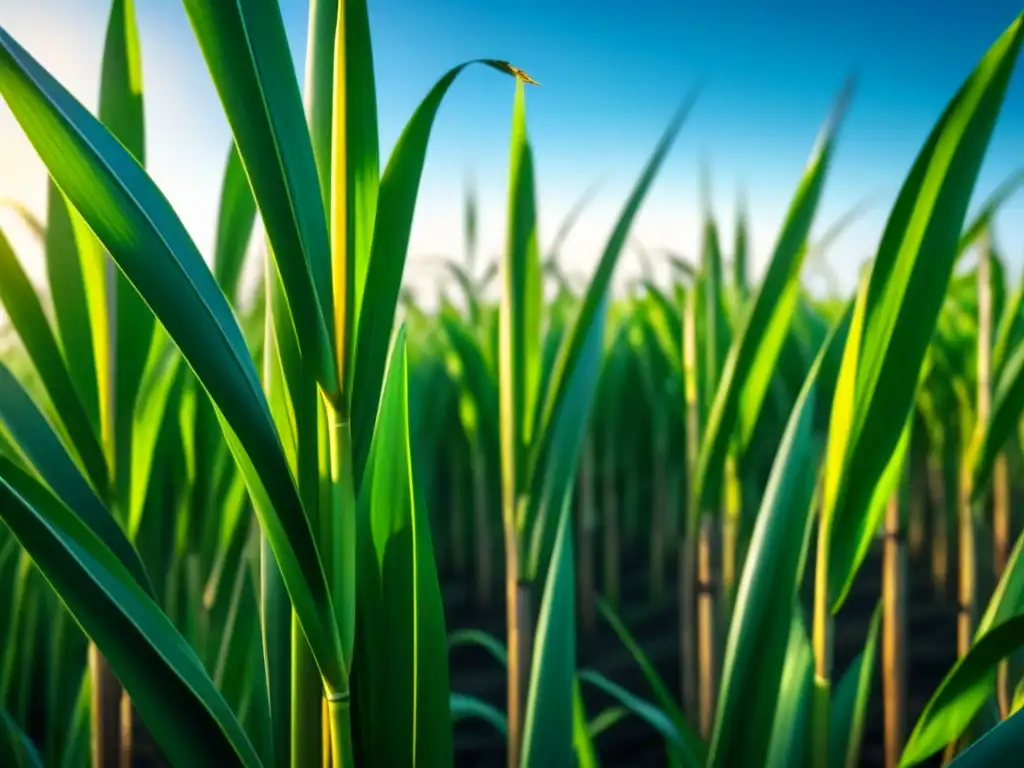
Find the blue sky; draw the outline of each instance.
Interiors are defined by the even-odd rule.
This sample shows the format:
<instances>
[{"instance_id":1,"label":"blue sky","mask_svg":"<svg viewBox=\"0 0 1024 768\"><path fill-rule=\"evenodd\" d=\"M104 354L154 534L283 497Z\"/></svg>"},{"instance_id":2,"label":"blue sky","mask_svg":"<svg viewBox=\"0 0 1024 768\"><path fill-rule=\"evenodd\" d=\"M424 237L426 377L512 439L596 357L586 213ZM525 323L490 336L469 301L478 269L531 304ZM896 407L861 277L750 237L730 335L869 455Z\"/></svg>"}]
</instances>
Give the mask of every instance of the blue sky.
<instances>
[{"instance_id":1,"label":"blue sky","mask_svg":"<svg viewBox=\"0 0 1024 768\"><path fill-rule=\"evenodd\" d=\"M528 92L528 121L535 150L542 240L549 242L562 218L582 191L600 178L599 193L565 246L566 266L580 275L588 274L640 169L674 111L694 86L703 83L697 104L633 231L643 245L697 253L699 169L705 160L711 169L714 203L729 242L738 190L742 189L751 214L755 271L763 267L819 129L846 77L856 72L858 83L814 230L819 233L865 196L879 201L829 252L829 264L847 289L861 262L873 254L889 207L920 146L945 104L982 54L1020 11L1018 0L823 3L806 0L692 2L548 0L504 3L463 0L369 0L384 158L420 99L450 66L477 56L506 58L542 83ZM150 171L202 249L209 253L229 131L181 4L170 0L138 0L143 55ZM461 255L461 185L472 172L481 195L481 243L485 254L496 254L503 242L513 80L481 67L462 76L450 93L436 124L414 224L407 279L428 299L442 276L429 257L435 254ZM95 107L108 0L0 1L0 23L88 106ZM39 213L44 210L45 173L5 106L0 109L0 197L17 197ZM1013 80L975 195L976 203L1024 162L1024 75ZM1016 278L1024 260L1024 192L1009 204L997 221L996 236ZM308 2L284 0L282 6L298 72L303 69ZM0 221L38 277L38 249L12 218L0 213ZM630 254L619 271L622 278L638 270L638 261Z\"/></svg>"}]
</instances>

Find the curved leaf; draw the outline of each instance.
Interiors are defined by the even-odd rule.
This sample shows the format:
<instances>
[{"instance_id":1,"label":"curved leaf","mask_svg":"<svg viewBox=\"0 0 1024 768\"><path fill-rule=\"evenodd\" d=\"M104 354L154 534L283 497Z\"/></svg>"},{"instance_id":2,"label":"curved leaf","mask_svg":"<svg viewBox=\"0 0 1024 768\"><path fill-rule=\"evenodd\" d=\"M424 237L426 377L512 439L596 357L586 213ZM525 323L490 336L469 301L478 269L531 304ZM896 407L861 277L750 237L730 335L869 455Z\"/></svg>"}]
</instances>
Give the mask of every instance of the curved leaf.
<instances>
[{"instance_id":1,"label":"curved leaf","mask_svg":"<svg viewBox=\"0 0 1024 768\"><path fill-rule=\"evenodd\" d=\"M693 531L700 513L718 508L728 446L738 426L741 447L749 443L794 313L800 289L800 272L807 250L807 240L823 190L839 128L845 113L850 91L848 85L822 131L790 208L766 273L749 312L745 312L741 327L731 347L715 391L714 400L702 438L700 455L688 530Z\"/></svg>"},{"instance_id":2,"label":"curved leaf","mask_svg":"<svg viewBox=\"0 0 1024 768\"><path fill-rule=\"evenodd\" d=\"M28 476L22 476L17 488L11 483L13 467L0 462L0 516L15 535L65 605L106 658L132 700L137 711L168 758L175 763L201 766L262 765L239 723L207 675L197 656L162 612L121 568L107 568L118 563L102 543L79 526L74 534L75 518L62 504Z\"/></svg>"},{"instance_id":3,"label":"curved leaf","mask_svg":"<svg viewBox=\"0 0 1024 768\"><path fill-rule=\"evenodd\" d=\"M483 720L495 728L503 737L507 737L507 719L504 714L494 706L474 697L453 692L450 696L449 704L453 722L469 718L475 718Z\"/></svg>"},{"instance_id":4,"label":"curved leaf","mask_svg":"<svg viewBox=\"0 0 1024 768\"><path fill-rule=\"evenodd\" d=\"M697 767L703 765L701 758L702 747L693 743L691 734L684 734L680 732L672 718L657 707L633 694L596 672L582 669L578 674L580 680L590 683L614 699L632 714L647 723L663 737L678 757L681 765Z\"/></svg>"},{"instance_id":5,"label":"curved leaf","mask_svg":"<svg viewBox=\"0 0 1024 768\"><path fill-rule=\"evenodd\" d=\"M65 365L63 357L45 314L41 303L4 234L0 230L0 299L34 366L83 467L93 486L101 496L106 496L109 485L107 469L103 451L93 425ZM0 61L0 88L2 88L3 65ZM3 30L0 28L0 49L4 43Z\"/></svg>"},{"instance_id":6,"label":"curved leaf","mask_svg":"<svg viewBox=\"0 0 1024 768\"><path fill-rule=\"evenodd\" d=\"M221 192L213 258L213 271L215 279L236 310L239 306L238 286L246 253L256 218L256 203L236 145L232 142L229 150Z\"/></svg>"},{"instance_id":7,"label":"curved leaf","mask_svg":"<svg viewBox=\"0 0 1024 768\"><path fill-rule=\"evenodd\" d=\"M426 508L416 478L418 471L413 462L409 428L407 359L405 331L402 325L393 345L367 475L359 498L356 656L360 661L355 677L355 705L363 738L364 761L373 765L450 765L453 758L445 621Z\"/></svg>"},{"instance_id":8,"label":"curved leaf","mask_svg":"<svg viewBox=\"0 0 1024 768\"><path fill-rule=\"evenodd\" d=\"M871 272L867 298L854 325L863 329L853 334L833 408L824 486L822 517L829 537L828 570L829 599L834 613L841 607L879 523L882 510L900 475L900 444L906 437L904 426L915 399L919 373L941 309L956 260L959 237L984 155L1024 38L1024 15L1018 17L992 46L960 88L932 130L903 185L884 230Z\"/></svg>"},{"instance_id":9,"label":"curved leaf","mask_svg":"<svg viewBox=\"0 0 1024 768\"><path fill-rule=\"evenodd\" d=\"M438 81L416 109L396 143L380 181L372 246L364 284L354 347L355 353L352 388L353 437L355 454L353 467L357 488L362 479L379 402L385 362L401 285L418 191L430 135L437 112L446 93L456 78L467 67L478 62L501 72L513 74L506 62L481 59L464 63L451 69Z\"/></svg>"},{"instance_id":10,"label":"curved leaf","mask_svg":"<svg viewBox=\"0 0 1024 768\"><path fill-rule=\"evenodd\" d=\"M917 765L952 741L960 737L992 693L994 686L996 669L1001 661L1024 643L1024 615L1017 615L992 628L974 642L967 654L955 664L926 705L909 738L900 760L901 768Z\"/></svg>"},{"instance_id":11,"label":"curved leaf","mask_svg":"<svg viewBox=\"0 0 1024 768\"><path fill-rule=\"evenodd\" d=\"M229 445L245 475L260 522L273 549L294 606L327 686L342 686L340 635L326 580L314 541L245 341L228 304L192 240L162 193L123 147L9 35L0 28L0 91L56 182L156 314L214 402Z\"/></svg>"},{"instance_id":12,"label":"curved leaf","mask_svg":"<svg viewBox=\"0 0 1024 768\"><path fill-rule=\"evenodd\" d=\"M716 717L709 750L709 765L764 764L770 748L775 717L775 693L780 685L791 640L792 621L803 573L813 516L812 501L816 490L821 444L814 428L818 388L828 388L837 373L839 355L846 341L850 315L848 311L822 347L790 415L759 510L740 581L727 640ZM741 726L746 735L742 740L731 737Z\"/></svg>"},{"instance_id":13,"label":"curved leaf","mask_svg":"<svg viewBox=\"0 0 1024 768\"><path fill-rule=\"evenodd\" d=\"M99 497L82 476L45 418L8 368L0 362L0 421L12 436L19 448L42 479L52 490L110 550L116 556L142 589L153 596L153 589L147 572L138 554Z\"/></svg>"},{"instance_id":14,"label":"curved leaf","mask_svg":"<svg viewBox=\"0 0 1024 768\"><path fill-rule=\"evenodd\" d=\"M484 649L497 661L503 666L507 666L507 652L503 644L495 637L481 630L467 629L453 631L448 638L448 647L453 648L460 645L475 645Z\"/></svg>"},{"instance_id":15,"label":"curved leaf","mask_svg":"<svg viewBox=\"0 0 1024 768\"><path fill-rule=\"evenodd\" d=\"M209 3L202 0L185 0L184 4L207 65L223 105L285 289L284 295L303 359L307 360L327 393L334 393L338 385L333 355L334 317L328 228L316 164L279 4L270 0L248 2Z\"/></svg>"}]
</instances>

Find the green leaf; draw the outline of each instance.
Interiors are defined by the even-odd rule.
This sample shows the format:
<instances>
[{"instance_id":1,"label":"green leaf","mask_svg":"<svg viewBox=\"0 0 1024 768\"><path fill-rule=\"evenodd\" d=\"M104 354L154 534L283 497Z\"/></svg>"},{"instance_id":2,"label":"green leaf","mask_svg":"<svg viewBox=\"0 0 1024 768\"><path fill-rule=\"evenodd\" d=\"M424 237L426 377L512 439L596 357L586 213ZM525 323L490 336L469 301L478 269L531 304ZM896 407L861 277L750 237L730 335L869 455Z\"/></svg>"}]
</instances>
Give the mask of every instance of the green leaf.
<instances>
[{"instance_id":1,"label":"green leaf","mask_svg":"<svg viewBox=\"0 0 1024 768\"><path fill-rule=\"evenodd\" d=\"M9 464L0 463L0 515L77 621L107 659L146 726L169 759L177 764L216 766L239 764L256 767L261 764L235 717L203 669L201 662L164 614L131 578L105 546L82 527L69 527L76 519L60 502L26 475L13 485L14 469Z\"/></svg>"},{"instance_id":2,"label":"green leaf","mask_svg":"<svg viewBox=\"0 0 1024 768\"><path fill-rule=\"evenodd\" d=\"M142 589L152 595L153 589L147 572L138 554L99 497L78 470L44 416L7 367L0 363L0 421L41 478L53 491L109 549L116 556Z\"/></svg>"},{"instance_id":3,"label":"green leaf","mask_svg":"<svg viewBox=\"0 0 1024 768\"><path fill-rule=\"evenodd\" d=\"M992 766L1011 765L1019 759L1021 750L1024 746L1024 710L1020 710L1001 722L962 752L949 764L951 768L988 768Z\"/></svg>"},{"instance_id":4,"label":"green leaf","mask_svg":"<svg viewBox=\"0 0 1024 768\"><path fill-rule=\"evenodd\" d=\"M854 768L861 764L861 748L865 721L876 661L879 630L881 624L882 606L880 602L874 613L863 651L852 661L836 687L830 709L829 744L830 766Z\"/></svg>"},{"instance_id":5,"label":"green leaf","mask_svg":"<svg viewBox=\"0 0 1024 768\"><path fill-rule=\"evenodd\" d=\"M537 469L546 465L555 431L552 426L571 386L574 370L589 336L591 327L608 290L614 270L635 218L650 189L692 106L695 96L691 96L680 107L644 168L613 229L581 305L556 358L547 391L537 430L539 441L531 448L530 473L534 483L544 474Z\"/></svg>"},{"instance_id":6,"label":"green leaf","mask_svg":"<svg viewBox=\"0 0 1024 768\"><path fill-rule=\"evenodd\" d=\"M997 212L1024 184L1024 169L1015 172L1005 179L989 196L980 207L972 220L968 223L960 237L958 249L958 256L965 254L978 239L986 228L989 228Z\"/></svg>"},{"instance_id":7,"label":"green leaf","mask_svg":"<svg viewBox=\"0 0 1024 768\"><path fill-rule=\"evenodd\" d=\"M572 765L574 750L573 727L573 700L576 639L574 593L574 563L569 508L568 502L562 506L554 548L541 603L535 638L526 706L520 765L524 768L539 764Z\"/></svg>"},{"instance_id":8,"label":"green leaf","mask_svg":"<svg viewBox=\"0 0 1024 768\"><path fill-rule=\"evenodd\" d=\"M0 299L53 405L83 467L92 485L102 497L106 495L109 482L103 451L92 423L65 365L63 357L37 295L5 236L0 231ZM0 64L0 90L4 90L5 58ZM0 48L4 43L4 32L0 28Z\"/></svg>"},{"instance_id":9,"label":"green leaf","mask_svg":"<svg viewBox=\"0 0 1024 768\"><path fill-rule=\"evenodd\" d=\"M772 740L776 700L791 642L791 626L804 567L813 516L812 501L816 490L821 444L815 429L816 404L819 388L827 388L836 375L840 353L846 340L850 314L845 315L822 347L790 415L759 510L739 584L727 639L715 722L709 752L708 765L765 764ZM746 735L743 739L731 738L740 727Z\"/></svg>"},{"instance_id":10,"label":"green leaf","mask_svg":"<svg viewBox=\"0 0 1024 768\"><path fill-rule=\"evenodd\" d=\"M573 742L577 768L595 768L599 765L597 752L594 743L595 734L587 723L585 706L582 696L578 674L574 680L573 691ZM624 708L622 714L626 714Z\"/></svg>"},{"instance_id":11,"label":"green leaf","mask_svg":"<svg viewBox=\"0 0 1024 768\"><path fill-rule=\"evenodd\" d=\"M45 259L53 311L67 368L95 432L100 433L100 422L97 365L91 332L91 323L82 262L67 202L52 180L47 178L47 225L45 233Z\"/></svg>"},{"instance_id":12,"label":"green leaf","mask_svg":"<svg viewBox=\"0 0 1024 768\"><path fill-rule=\"evenodd\" d=\"M919 374L955 264L960 233L977 177L1024 35L1023 15L998 39L949 103L918 156L891 211L872 269L866 301L856 320L833 408L823 495L823 520L829 534L828 577L830 602L834 613L841 606L879 524L881 512L900 475L900 442L905 439L904 425L915 399Z\"/></svg>"},{"instance_id":13,"label":"green leaf","mask_svg":"<svg viewBox=\"0 0 1024 768\"><path fill-rule=\"evenodd\" d=\"M967 654L957 661L926 705L909 738L901 757L900 766L907 768L920 763L962 734L991 695L994 687L996 669L1001 661L1024 643L1024 616L1017 615L993 627L975 640Z\"/></svg>"},{"instance_id":14,"label":"green leaf","mask_svg":"<svg viewBox=\"0 0 1024 768\"><path fill-rule=\"evenodd\" d=\"M130 492L133 418L135 406L155 327L155 317L128 279L108 262L107 290L113 290L114 296L107 296L108 308L113 312L115 361L113 386L114 408L113 417L115 454L113 459L118 495L116 508L120 517L126 516L120 507ZM140 165L145 165L145 132L141 54L133 0L114 0L108 20L102 65L98 116L100 120Z\"/></svg>"},{"instance_id":15,"label":"green leaf","mask_svg":"<svg viewBox=\"0 0 1024 768\"><path fill-rule=\"evenodd\" d=\"M519 519L508 519L508 515L521 515L520 501L529 488L527 454L532 443L541 365L541 281L532 150L527 136L524 81L517 78L512 125L507 243L502 270L503 283L500 301L499 363L500 437L502 464L502 508L506 527L523 525Z\"/></svg>"},{"instance_id":16,"label":"green leaf","mask_svg":"<svg viewBox=\"0 0 1024 768\"><path fill-rule=\"evenodd\" d=\"M502 736L507 738L507 719L503 712L488 703L474 697L453 692L450 696L450 707L453 723L464 719L473 718L480 719L494 727Z\"/></svg>"},{"instance_id":17,"label":"green leaf","mask_svg":"<svg viewBox=\"0 0 1024 768\"><path fill-rule=\"evenodd\" d=\"M236 145L232 142L229 150L220 199L213 258L213 273L218 284L237 311L241 300L238 290L239 281L256 216L256 204Z\"/></svg>"},{"instance_id":18,"label":"green leaf","mask_svg":"<svg viewBox=\"0 0 1024 768\"><path fill-rule=\"evenodd\" d=\"M285 289L285 297L302 356L309 363L326 392L335 393L338 385L333 354L334 320L328 228L313 151L280 8L273 0L212 4L199 0L185 0L184 4L207 65L223 105Z\"/></svg>"},{"instance_id":19,"label":"green leaf","mask_svg":"<svg viewBox=\"0 0 1024 768\"><path fill-rule=\"evenodd\" d=\"M130 155L77 101L4 31L0 30L0 91L58 185L153 310L215 404L229 446L245 476L263 529L266 533L326 685L332 689L342 683L340 637L332 603L313 537L242 333L225 298L196 247L161 192Z\"/></svg>"},{"instance_id":20,"label":"green leaf","mask_svg":"<svg viewBox=\"0 0 1024 768\"><path fill-rule=\"evenodd\" d=\"M417 487L409 434L408 383L405 330L402 326L396 338L388 370L366 480L359 496L357 634L354 706L362 733L362 760L373 765L450 765L453 759L445 621L425 504Z\"/></svg>"},{"instance_id":21,"label":"green leaf","mask_svg":"<svg viewBox=\"0 0 1024 768\"><path fill-rule=\"evenodd\" d=\"M781 674L766 766L799 766L805 764L805 756L808 715L812 692L814 657L801 610L792 610L788 643Z\"/></svg>"},{"instance_id":22,"label":"green leaf","mask_svg":"<svg viewBox=\"0 0 1024 768\"><path fill-rule=\"evenodd\" d=\"M738 429L740 445L745 448L749 444L796 308L800 290L800 274L807 248L807 240L823 190L836 140L849 97L848 85L822 130L790 207L766 273L750 310L744 312L739 331L730 348L715 394L707 425L703 432L695 492L696 503L690 506L689 531L695 530L698 513L717 509L720 504L726 457L730 442Z\"/></svg>"},{"instance_id":23,"label":"green leaf","mask_svg":"<svg viewBox=\"0 0 1024 768\"><path fill-rule=\"evenodd\" d=\"M979 425L968 459L970 468L972 500L976 503L986 499L991 489L991 479L995 461L1015 432L1024 408L1024 339L1017 344L1005 363L995 389L991 414L987 422Z\"/></svg>"},{"instance_id":24,"label":"green leaf","mask_svg":"<svg viewBox=\"0 0 1024 768\"><path fill-rule=\"evenodd\" d=\"M595 686L614 699L632 714L642 720L659 733L672 748L673 754L677 755L681 765L696 767L703 765L700 747L695 746L689 738L680 732L672 718L657 707L633 694L594 671L584 670L579 673L579 679Z\"/></svg>"},{"instance_id":25,"label":"green leaf","mask_svg":"<svg viewBox=\"0 0 1024 768\"><path fill-rule=\"evenodd\" d=\"M457 76L468 66L479 62L506 74L510 71L506 62L480 59L462 64L451 69L437 82L412 115L395 145L380 182L372 246L359 313L352 387L353 438L355 454L353 468L357 486L362 480L380 397L385 362L404 270L416 201L430 134L441 102Z\"/></svg>"},{"instance_id":26,"label":"green leaf","mask_svg":"<svg viewBox=\"0 0 1024 768\"><path fill-rule=\"evenodd\" d=\"M36 748L27 735L4 709L0 708L0 761L4 765L13 768L43 768L43 762Z\"/></svg>"},{"instance_id":27,"label":"green leaf","mask_svg":"<svg viewBox=\"0 0 1024 768\"><path fill-rule=\"evenodd\" d=\"M669 715L680 732L693 734L691 741L699 745L699 738L687 723L675 699L646 654L630 633L621 620L604 598L599 597L597 601L598 609L637 663L651 688L660 709ZM701 746L701 761L704 762L704 750Z\"/></svg>"}]
</instances>

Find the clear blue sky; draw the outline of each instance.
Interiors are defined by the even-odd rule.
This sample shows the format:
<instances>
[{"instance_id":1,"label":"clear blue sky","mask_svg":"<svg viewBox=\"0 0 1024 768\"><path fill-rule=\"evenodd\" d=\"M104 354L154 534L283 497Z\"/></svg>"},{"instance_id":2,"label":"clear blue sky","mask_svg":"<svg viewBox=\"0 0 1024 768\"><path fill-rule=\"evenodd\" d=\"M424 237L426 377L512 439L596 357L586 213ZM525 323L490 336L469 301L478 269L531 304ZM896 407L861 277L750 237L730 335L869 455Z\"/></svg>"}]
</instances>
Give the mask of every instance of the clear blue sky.
<instances>
[{"instance_id":1,"label":"clear blue sky","mask_svg":"<svg viewBox=\"0 0 1024 768\"><path fill-rule=\"evenodd\" d=\"M603 179L599 195L566 246L569 269L589 274L617 211L654 144L681 100L698 81L704 84L698 103L634 231L644 245L696 252L699 172L702 159L711 164L716 209L725 228L731 228L737 191L744 188L753 225L755 269L763 265L820 126L847 75L857 73L858 83L815 230L820 233L862 197L879 194L881 202L836 244L828 260L847 287L860 261L873 254L890 203L933 122L972 66L1021 9L1018 0L871 0L825 3L806 0L692 2L548 0L505 3L471 0L370 0L382 147L385 156L420 99L448 66L480 56L508 59L543 83L528 93L528 118L536 156L542 236L548 242L575 198L596 179ZM202 248L209 252L228 130L182 6L171 0L139 0L151 170ZM503 242L512 80L485 69L467 72L450 93L436 124L413 233L408 278L427 293L440 276L426 257L436 253L461 254L461 186L468 171L475 175L482 199L481 235L485 251L495 253ZM89 106L95 106L107 0L9 0L0 6L0 22ZM975 196L976 203L1024 162L1024 76L1015 75ZM5 107L0 108L0 197L17 196L41 212L45 177ZM1021 193L997 220L996 235L1017 276L1024 258L1024 199ZM282 2L298 72L303 70L308 2ZM33 245L23 232L18 241L30 255ZM637 272L632 257L620 272Z\"/></svg>"}]
</instances>

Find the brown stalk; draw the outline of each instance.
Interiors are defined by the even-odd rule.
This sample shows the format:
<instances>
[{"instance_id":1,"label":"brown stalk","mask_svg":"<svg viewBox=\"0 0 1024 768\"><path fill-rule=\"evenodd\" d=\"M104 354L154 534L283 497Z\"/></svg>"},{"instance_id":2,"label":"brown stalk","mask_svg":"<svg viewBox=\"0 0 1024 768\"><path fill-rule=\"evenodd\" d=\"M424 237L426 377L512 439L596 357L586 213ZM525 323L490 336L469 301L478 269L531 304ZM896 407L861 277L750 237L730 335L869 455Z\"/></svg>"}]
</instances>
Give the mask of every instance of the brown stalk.
<instances>
[{"instance_id":1,"label":"brown stalk","mask_svg":"<svg viewBox=\"0 0 1024 768\"><path fill-rule=\"evenodd\" d=\"M901 510L900 490L896 489L889 501L886 509L883 559L883 628L882 647L884 730L884 758L886 768L897 768L904 743L906 728L906 665L907 587L906 582L907 554Z\"/></svg>"},{"instance_id":2,"label":"brown stalk","mask_svg":"<svg viewBox=\"0 0 1024 768\"><path fill-rule=\"evenodd\" d=\"M698 683L699 699L699 722L701 737L709 739L713 728L716 703L718 659L718 624L719 596L714 574L720 565L719 523L713 515L705 512L701 521L697 561L697 600L699 679Z\"/></svg>"},{"instance_id":3,"label":"brown stalk","mask_svg":"<svg viewBox=\"0 0 1024 768\"><path fill-rule=\"evenodd\" d=\"M519 548L513 517L505 524L506 590L508 670L507 716L508 720L508 768L520 768L526 698L528 694L533 635L530 588L529 582L519 578L520 566Z\"/></svg>"}]
</instances>

